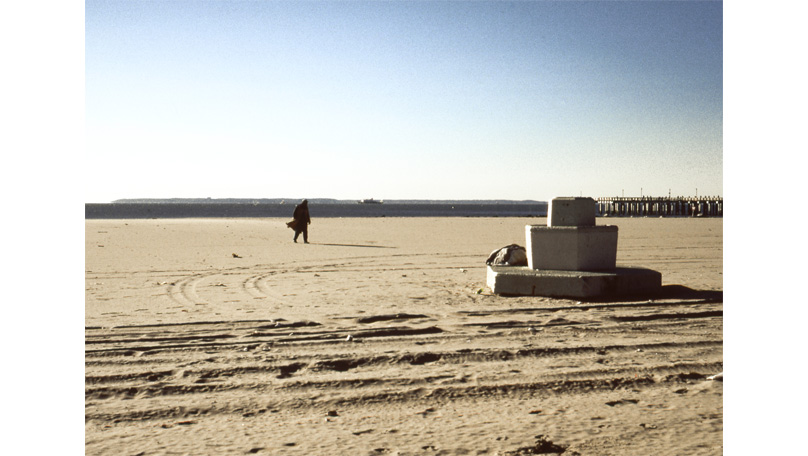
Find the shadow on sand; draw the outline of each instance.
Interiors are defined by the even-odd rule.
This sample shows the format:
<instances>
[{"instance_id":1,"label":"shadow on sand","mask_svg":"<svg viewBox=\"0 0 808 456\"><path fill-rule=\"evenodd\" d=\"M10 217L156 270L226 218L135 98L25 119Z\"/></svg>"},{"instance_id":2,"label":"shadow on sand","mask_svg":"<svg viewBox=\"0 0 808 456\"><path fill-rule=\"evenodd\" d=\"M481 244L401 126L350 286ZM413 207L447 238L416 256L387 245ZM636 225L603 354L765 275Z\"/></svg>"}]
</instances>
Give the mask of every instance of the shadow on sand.
<instances>
[{"instance_id":1,"label":"shadow on sand","mask_svg":"<svg viewBox=\"0 0 808 456\"><path fill-rule=\"evenodd\" d=\"M316 245L328 246L351 247L374 248L382 248L391 249L397 247L382 246L372 245L350 244L345 244L323 243L318 243L312 242L309 244Z\"/></svg>"},{"instance_id":2,"label":"shadow on sand","mask_svg":"<svg viewBox=\"0 0 808 456\"><path fill-rule=\"evenodd\" d=\"M712 302L723 302L723 290L696 290L680 285L664 285L656 296L657 299L695 299Z\"/></svg>"},{"instance_id":3,"label":"shadow on sand","mask_svg":"<svg viewBox=\"0 0 808 456\"><path fill-rule=\"evenodd\" d=\"M618 295L610 297L597 297L589 299L581 299L582 302L589 303L635 302L649 300L668 300L697 301L701 303L718 303L723 302L723 290L697 290L681 285L663 285L659 292L627 295Z\"/></svg>"}]
</instances>

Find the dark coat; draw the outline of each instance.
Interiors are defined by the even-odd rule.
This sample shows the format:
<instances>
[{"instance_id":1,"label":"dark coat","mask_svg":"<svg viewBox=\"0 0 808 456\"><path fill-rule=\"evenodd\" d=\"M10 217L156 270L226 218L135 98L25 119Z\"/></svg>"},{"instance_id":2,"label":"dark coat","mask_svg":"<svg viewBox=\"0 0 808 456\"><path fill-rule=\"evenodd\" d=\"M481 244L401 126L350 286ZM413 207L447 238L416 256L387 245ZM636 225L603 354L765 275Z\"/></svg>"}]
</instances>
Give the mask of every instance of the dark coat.
<instances>
[{"instance_id":1,"label":"dark coat","mask_svg":"<svg viewBox=\"0 0 808 456\"><path fill-rule=\"evenodd\" d=\"M293 218L295 220L298 222L298 228L302 230L306 225L311 223L307 202L307 200L305 200L296 206L294 211Z\"/></svg>"}]
</instances>

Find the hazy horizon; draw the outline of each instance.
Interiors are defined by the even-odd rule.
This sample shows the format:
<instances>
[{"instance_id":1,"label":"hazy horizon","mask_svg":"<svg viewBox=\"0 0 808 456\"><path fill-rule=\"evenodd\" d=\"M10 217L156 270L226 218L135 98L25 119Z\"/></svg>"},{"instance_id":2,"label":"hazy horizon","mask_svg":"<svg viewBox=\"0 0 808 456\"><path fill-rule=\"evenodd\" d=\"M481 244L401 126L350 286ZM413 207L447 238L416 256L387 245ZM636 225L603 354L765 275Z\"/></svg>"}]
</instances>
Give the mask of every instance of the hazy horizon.
<instances>
[{"instance_id":1,"label":"hazy horizon","mask_svg":"<svg viewBox=\"0 0 808 456\"><path fill-rule=\"evenodd\" d=\"M226 201L243 203L254 202L266 202L274 204L280 201L290 204L295 204L305 199L310 202L327 203L357 203L361 201L371 199L378 202L397 203L461 203L465 202L487 204L485 203L540 204L548 204L552 198L547 200L523 199L519 200L486 198L474 199L433 199L425 198L421 199L375 198L340 198L318 197L313 197L177 197L120 198L110 201L86 201L85 204L109 204L123 202L150 202L154 201L165 202L203 202L207 201L220 202ZM698 198L710 199L715 198L724 198L720 195L669 195L673 199L679 198L683 199ZM594 199L603 198L620 198L622 195L600 195L596 196L586 195L577 195ZM667 195L642 195L649 199L670 197ZM559 195L559 197L576 197L576 195ZM632 195L625 198L636 198Z\"/></svg>"}]
</instances>

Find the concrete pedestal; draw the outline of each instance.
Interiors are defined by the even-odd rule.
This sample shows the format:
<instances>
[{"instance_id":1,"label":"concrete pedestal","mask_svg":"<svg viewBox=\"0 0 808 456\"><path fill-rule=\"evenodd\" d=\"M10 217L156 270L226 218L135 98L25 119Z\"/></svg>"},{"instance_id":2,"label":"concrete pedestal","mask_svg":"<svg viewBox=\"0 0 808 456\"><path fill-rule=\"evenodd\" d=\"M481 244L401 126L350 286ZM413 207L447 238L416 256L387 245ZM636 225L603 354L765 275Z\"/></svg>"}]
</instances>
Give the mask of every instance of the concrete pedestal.
<instances>
[{"instance_id":1,"label":"concrete pedestal","mask_svg":"<svg viewBox=\"0 0 808 456\"><path fill-rule=\"evenodd\" d=\"M619 267L608 271L596 272L546 270L535 270L529 267L497 266L487 266L487 286L497 295L540 296L583 299L592 298L607 298L621 296L648 296L661 291L661 273L650 269L631 267Z\"/></svg>"},{"instance_id":2,"label":"concrete pedestal","mask_svg":"<svg viewBox=\"0 0 808 456\"><path fill-rule=\"evenodd\" d=\"M559 197L551 200L548 210L548 217L547 226L553 227L568 226L595 226L596 222L595 218L596 214L596 203L594 199L589 197Z\"/></svg>"},{"instance_id":3,"label":"concrete pedestal","mask_svg":"<svg viewBox=\"0 0 808 456\"><path fill-rule=\"evenodd\" d=\"M618 232L618 226L572 226L550 227L542 225L526 225L526 232L528 267L532 269L581 271L606 270L614 268L616 264L616 259Z\"/></svg>"}]
</instances>

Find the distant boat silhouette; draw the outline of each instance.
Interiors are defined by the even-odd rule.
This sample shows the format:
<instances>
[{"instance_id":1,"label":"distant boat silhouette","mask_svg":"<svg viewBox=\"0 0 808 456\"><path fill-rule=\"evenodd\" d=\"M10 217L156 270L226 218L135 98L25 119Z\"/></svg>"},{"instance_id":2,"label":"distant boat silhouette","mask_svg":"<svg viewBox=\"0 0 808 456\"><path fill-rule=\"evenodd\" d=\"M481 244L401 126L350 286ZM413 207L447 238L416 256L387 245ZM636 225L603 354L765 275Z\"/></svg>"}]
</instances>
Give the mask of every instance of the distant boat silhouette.
<instances>
[{"instance_id":1,"label":"distant boat silhouette","mask_svg":"<svg viewBox=\"0 0 808 456\"><path fill-rule=\"evenodd\" d=\"M358 203L363 204L383 204L383 201L381 200L375 200L372 198L367 199L359 200Z\"/></svg>"}]
</instances>

